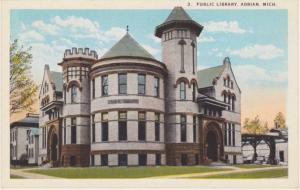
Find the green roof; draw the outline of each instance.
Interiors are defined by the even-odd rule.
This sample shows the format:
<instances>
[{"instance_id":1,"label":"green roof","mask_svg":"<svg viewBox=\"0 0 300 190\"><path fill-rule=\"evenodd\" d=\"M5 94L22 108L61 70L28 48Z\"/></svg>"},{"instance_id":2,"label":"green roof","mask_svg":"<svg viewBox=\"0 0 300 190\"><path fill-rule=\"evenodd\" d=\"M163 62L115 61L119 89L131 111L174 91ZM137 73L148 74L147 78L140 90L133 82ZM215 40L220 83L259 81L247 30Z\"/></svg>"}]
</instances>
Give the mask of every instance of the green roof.
<instances>
[{"instance_id":1,"label":"green roof","mask_svg":"<svg viewBox=\"0 0 300 190\"><path fill-rule=\"evenodd\" d=\"M177 20L175 21L181 21L192 20L192 19L185 11L182 7L175 7L172 11L168 17L165 22Z\"/></svg>"},{"instance_id":2,"label":"green roof","mask_svg":"<svg viewBox=\"0 0 300 190\"><path fill-rule=\"evenodd\" d=\"M224 69L225 65L221 65L219 66L213 67L201 70L197 72L198 88L203 88L213 86L213 80L221 75L221 74Z\"/></svg>"},{"instance_id":3,"label":"green roof","mask_svg":"<svg viewBox=\"0 0 300 190\"><path fill-rule=\"evenodd\" d=\"M127 57L138 57L154 59L155 61L155 58L148 52L136 41L130 36L128 32L127 32L125 36L114 45L108 52L103 55L101 59L107 58L120 57L124 56Z\"/></svg>"},{"instance_id":4,"label":"green roof","mask_svg":"<svg viewBox=\"0 0 300 190\"><path fill-rule=\"evenodd\" d=\"M63 80L62 73L60 72L51 71L50 73L53 81L55 85L56 89L56 91L58 91L62 92L63 88Z\"/></svg>"},{"instance_id":5,"label":"green roof","mask_svg":"<svg viewBox=\"0 0 300 190\"><path fill-rule=\"evenodd\" d=\"M170 14L164 22L156 27L155 32L155 36L161 38L163 32L170 29L171 28L181 28L181 27L185 28L189 28L194 31L195 31L198 37L203 29L203 26L193 20L182 7L174 7Z\"/></svg>"}]
</instances>

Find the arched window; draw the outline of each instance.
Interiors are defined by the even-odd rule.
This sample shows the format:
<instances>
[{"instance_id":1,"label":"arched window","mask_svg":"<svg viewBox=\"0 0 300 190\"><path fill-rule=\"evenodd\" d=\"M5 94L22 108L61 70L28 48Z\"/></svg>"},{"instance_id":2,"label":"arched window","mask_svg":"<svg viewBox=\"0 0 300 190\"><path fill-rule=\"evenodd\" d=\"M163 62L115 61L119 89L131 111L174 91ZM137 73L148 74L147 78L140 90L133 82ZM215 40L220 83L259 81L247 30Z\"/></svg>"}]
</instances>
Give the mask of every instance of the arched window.
<instances>
[{"instance_id":1,"label":"arched window","mask_svg":"<svg viewBox=\"0 0 300 190\"><path fill-rule=\"evenodd\" d=\"M180 100L186 100L186 83L182 81L181 83L180 81Z\"/></svg>"},{"instance_id":2,"label":"arched window","mask_svg":"<svg viewBox=\"0 0 300 190\"><path fill-rule=\"evenodd\" d=\"M223 94L224 98L224 103L226 103L226 99L227 97L226 93Z\"/></svg>"},{"instance_id":3,"label":"arched window","mask_svg":"<svg viewBox=\"0 0 300 190\"><path fill-rule=\"evenodd\" d=\"M75 84L74 83L71 87L71 103L75 103L77 94L77 88Z\"/></svg>"}]
</instances>

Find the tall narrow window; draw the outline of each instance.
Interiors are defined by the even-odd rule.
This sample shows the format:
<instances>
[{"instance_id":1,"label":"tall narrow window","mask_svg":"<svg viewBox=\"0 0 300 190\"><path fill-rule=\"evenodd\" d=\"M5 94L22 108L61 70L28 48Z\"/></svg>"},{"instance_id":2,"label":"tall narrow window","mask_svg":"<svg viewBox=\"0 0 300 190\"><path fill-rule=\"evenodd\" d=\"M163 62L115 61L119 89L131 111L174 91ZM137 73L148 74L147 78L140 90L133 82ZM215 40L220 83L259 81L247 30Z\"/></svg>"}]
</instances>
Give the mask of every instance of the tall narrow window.
<instances>
[{"instance_id":1,"label":"tall narrow window","mask_svg":"<svg viewBox=\"0 0 300 190\"><path fill-rule=\"evenodd\" d=\"M76 85L74 83L71 88L71 103L76 103L77 89Z\"/></svg>"},{"instance_id":2,"label":"tall narrow window","mask_svg":"<svg viewBox=\"0 0 300 190\"><path fill-rule=\"evenodd\" d=\"M224 123L224 144L226 147L228 143L227 142L227 123Z\"/></svg>"},{"instance_id":3,"label":"tall narrow window","mask_svg":"<svg viewBox=\"0 0 300 190\"><path fill-rule=\"evenodd\" d=\"M104 113L102 113L101 116L101 141L108 141L108 113L106 112Z\"/></svg>"},{"instance_id":4,"label":"tall narrow window","mask_svg":"<svg viewBox=\"0 0 300 190\"><path fill-rule=\"evenodd\" d=\"M180 127L181 131L180 129L181 133L181 142L186 142L186 135L187 137L186 130L186 117L185 115L181 115L180 118Z\"/></svg>"},{"instance_id":5,"label":"tall narrow window","mask_svg":"<svg viewBox=\"0 0 300 190\"><path fill-rule=\"evenodd\" d=\"M155 97L159 97L160 95L159 96L160 92L159 89L160 87L159 82L159 78L158 77L154 77L154 95Z\"/></svg>"},{"instance_id":6,"label":"tall narrow window","mask_svg":"<svg viewBox=\"0 0 300 190\"><path fill-rule=\"evenodd\" d=\"M118 157L118 165L121 166L127 166L128 164L127 154L119 154Z\"/></svg>"},{"instance_id":7,"label":"tall narrow window","mask_svg":"<svg viewBox=\"0 0 300 190\"><path fill-rule=\"evenodd\" d=\"M192 56L193 70L193 74L195 74L195 43L193 42L191 43L192 49Z\"/></svg>"},{"instance_id":8,"label":"tall narrow window","mask_svg":"<svg viewBox=\"0 0 300 190\"><path fill-rule=\"evenodd\" d=\"M159 113L155 113L155 141L159 141L160 139L160 114Z\"/></svg>"},{"instance_id":9,"label":"tall narrow window","mask_svg":"<svg viewBox=\"0 0 300 190\"><path fill-rule=\"evenodd\" d=\"M76 132L76 116L75 118L71 118L71 144L76 144L76 139L77 141L76 137L77 133Z\"/></svg>"},{"instance_id":10,"label":"tall narrow window","mask_svg":"<svg viewBox=\"0 0 300 190\"><path fill-rule=\"evenodd\" d=\"M146 85L146 76L143 74L138 74L138 94L141 95L145 95Z\"/></svg>"},{"instance_id":11,"label":"tall narrow window","mask_svg":"<svg viewBox=\"0 0 300 190\"><path fill-rule=\"evenodd\" d=\"M95 79L93 79L92 82L92 98L95 98Z\"/></svg>"},{"instance_id":12,"label":"tall narrow window","mask_svg":"<svg viewBox=\"0 0 300 190\"><path fill-rule=\"evenodd\" d=\"M64 136L63 139L65 145L66 143L66 126L67 128L66 123L66 118L64 118L64 126L63 130L64 128L63 134L64 132Z\"/></svg>"},{"instance_id":13,"label":"tall narrow window","mask_svg":"<svg viewBox=\"0 0 300 190\"><path fill-rule=\"evenodd\" d=\"M119 74L118 77L118 85L119 83L118 88L119 94L123 94L126 95L127 93L127 74Z\"/></svg>"},{"instance_id":14,"label":"tall narrow window","mask_svg":"<svg viewBox=\"0 0 300 190\"><path fill-rule=\"evenodd\" d=\"M231 108L231 97L232 96L228 95L228 104L229 104L228 109L230 112Z\"/></svg>"},{"instance_id":15,"label":"tall narrow window","mask_svg":"<svg viewBox=\"0 0 300 190\"><path fill-rule=\"evenodd\" d=\"M197 132L196 128L197 130L196 126L197 128L196 122L197 124L197 117L195 116L193 116L193 141L195 144L196 140L196 134L197 136L196 130Z\"/></svg>"},{"instance_id":16,"label":"tall narrow window","mask_svg":"<svg viewBox=\"0 0 300 190\"><path fill-rule=\"evenodd\" d=\"M157 152L155 160L156 165L161 165L161 154L158 154Z\"/></svg>"},{"instance_id":17,"label":"tall narrow window","mask_svg":"<svg viewBox=\"0 0 300 190\"><path fill-rule=\"evenodd\" d=\"M231 123L228 123L228 136L229 134L228 139L228 145L231 146Z\"/></svg>"},{"instance_id":18,"label":"tall narrow window","mask_svg":"<svg viewBox=\"0 0 300 190\"><path fill-rule=\"evenodd\" d=\"M91 155L91 166L94 166L95 164L95 162L94 155Z\"/></svg>"},{"instance_id":19,"label":"tall narrow window","mask_svg":"<svg viewBox=\"0 0 300 190\"><path fill-rule=\"evenodd\" d=\"M180 100L186 100L186 86L185 82L180 82Z\"/></svg>"},{"instance_id":20,"label":"tall narrow window","mask_svg":"<svg viewBox=\"0 0 300 190\"><path fill-rule=\"evenodd\" d=\"M139 154L138 157L138 161L140 166L144 166L147 165L147 154Z\"/></svg>"},{"instance_id":21,"label":"tall narrow window","mask_svg":"<svg viewBox=\"0 0 300 190\"><path fill-rule=\"evenodd\" d=\"M139 112L138 115L138 140L141 141L145 141L146 139L146 122L145 118L146 120L145 115L146 115L145 112Z\"/></svg>"},{"instance_id":22,"label":"tall narrow window","mask_svg":"<svg viewBox=\"0 0 300 190\"><path fill-rule=\"evenodd\" d=\"M66 104L66 89L64 87L63 94L64 100L64 104Z\"/></svg>"},{"instance_id":23,"label":"tall narrow window","mask_svg":"<svg viewBox=\"0 0 300 190\"><path fill-rule=\"evenodd\" d=\"M95 116L93 113L92 118L92 142L95 142Z\"/></svg>"},{"instance_id":24,"label":"tall narrow window","mask_svg":"<svg viewBox=\"0 0 300 190\"><path fill-rule=\"evenodd\" d=\"M193 97L192 97L194 102L196 101L196 85L194 82L192 85L193 90L192 88L193 92L192 96L193 95Z\"/></svg>"},{"instance_id":25,"label":"tall narrow window","mask_svg":"<svg viewBox=\"0 0 300 190\"><path fill-rule=\"evenodd\" d=\"M235 146L235 124L232 124L232 145Z\"/></svg>"},{"instance_id":26,"label":"tall narrow window","mask_svg":"<svg viewBox=\"0 0 300 190\"><path fill-rule=\"evenodd\" d=\"M108 155L106 154L101 154L101 166L108 166Z\"/></svg>"},{"instance_id":27,"label":"tall narrow window","mask_svg":"<svg viewBox=\"0 0 300 190\"><path fill-rule=\"evenodd\" d=\"M107 96L108 94L108 77L109 76L105 75L101 77L101 83L102 87L101 88L102 92L102 96Z\"/></svg>"},{"instance_id":28,"label":"tall narrow window","mask_svg":"<svg viewBox=\"0 0 300 190\"><path fill-rule=\"evenodd\" d=\"M235 97L232 97L232 111L235 111Z\"/></svg>"},{"instance_id":29,"label":"tall narrow window","mask_svg":"<svg viewBox=\"0 0 300 190\"><path fill-rule=\"evenodd\" d=\"M122 113L120 110L119 115L119 121L118 134L119 140L127 140L127 113L122 111Z\"/></svg>"},{"instance_id":30,"label":"tall narrow window","mask_svg":"<svg viewBox=\"0 0 300 190\"><path fill-rule=\"evenodd\" d=\"M181 67L180 72L183 73L185 72L184 65L184 45L186 45L186 43L182 38L179 42L179 44L181 47L180 46L181 50Z\"/></svg>"}]
</instances>

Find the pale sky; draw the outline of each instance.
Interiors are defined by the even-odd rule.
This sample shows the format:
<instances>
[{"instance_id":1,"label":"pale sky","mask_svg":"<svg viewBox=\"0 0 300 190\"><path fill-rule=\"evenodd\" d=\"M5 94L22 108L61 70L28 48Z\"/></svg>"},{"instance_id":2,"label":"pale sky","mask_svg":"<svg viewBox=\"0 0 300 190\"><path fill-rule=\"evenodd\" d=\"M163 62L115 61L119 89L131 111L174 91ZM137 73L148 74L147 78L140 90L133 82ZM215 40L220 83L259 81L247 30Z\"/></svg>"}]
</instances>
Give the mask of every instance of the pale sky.
<instances>
[{"instance_id":1,"label":"pale sky","mask_svg":"<svg viewBox=\"0 0 300 190\"><path fill-rule=\"evenodd\" d=\"M287 10L191 10L185 10L196 21L205 27L198 41L198 70L222 64L224 57L229 56L238 83L242 92L242 123L246 117L254 118L257 114L272 127L274 116L280 111L286 113L286 98L288 69L287 44ZM166 19L171 10L12 10L11 15L11 40L18 38L25 47L32 47L33 60L32 69L33 78L37 83L41 83L44 65L49 64L51 70L62 72L57 63L61 61L65 49L76 47L88 47L97 51L100 57L124 35L126 26L129 25L130 34L156 58L161 61L160 40L154 37L154 28Z\"/></svg>"}]
</instances>

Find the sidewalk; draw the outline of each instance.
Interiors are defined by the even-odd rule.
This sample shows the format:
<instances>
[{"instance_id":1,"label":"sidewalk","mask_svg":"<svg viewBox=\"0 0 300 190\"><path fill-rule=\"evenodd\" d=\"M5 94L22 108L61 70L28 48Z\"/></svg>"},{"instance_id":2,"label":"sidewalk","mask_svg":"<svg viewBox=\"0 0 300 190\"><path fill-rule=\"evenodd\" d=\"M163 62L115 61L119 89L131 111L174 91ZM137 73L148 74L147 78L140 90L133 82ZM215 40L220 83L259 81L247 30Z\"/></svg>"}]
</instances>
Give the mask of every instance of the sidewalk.
<instances>
[{"instance_id":1,"label":"sidewalk","mask_svg":"<svg viewBox=\"0 0 300 190\"><path fill-rule=\"evenodd\" d=\"M151 177L149 178L158 179L170 179L187 178L192 178L205 177L213 175L219 175L237 173L249 172L261 171L272 170L276 169L287 168L286 166L273 167L265 168L256 168L250 169L240 168L232 166L221 166L216 168L233 169L229 171L226 171L213 172L201 173L183 174L177 175L159 176Z\"/></svg>"},{"instance_id":2,"label":"sidewalk","mask_svg":"<svg viewBox=\"0 0 300 190\"><path fill-rule=\"evenodd\" d=\"M38 174L25 172L27 171L25 170L31 170L29 169L11 169L10 172L11 175L14 175L22 177L26 179L61 179L61 178L50 176Z\"/></svg>"}]
</instances>

